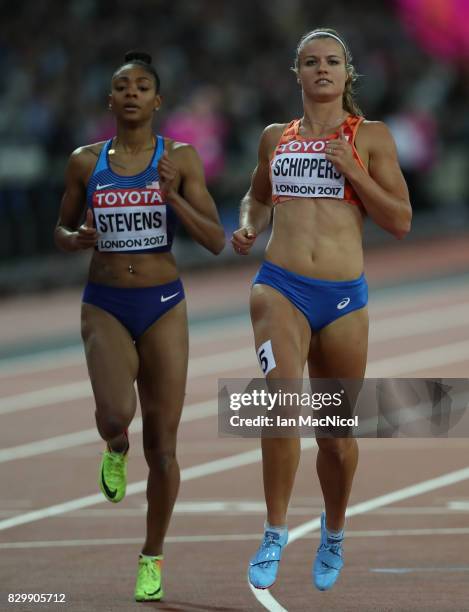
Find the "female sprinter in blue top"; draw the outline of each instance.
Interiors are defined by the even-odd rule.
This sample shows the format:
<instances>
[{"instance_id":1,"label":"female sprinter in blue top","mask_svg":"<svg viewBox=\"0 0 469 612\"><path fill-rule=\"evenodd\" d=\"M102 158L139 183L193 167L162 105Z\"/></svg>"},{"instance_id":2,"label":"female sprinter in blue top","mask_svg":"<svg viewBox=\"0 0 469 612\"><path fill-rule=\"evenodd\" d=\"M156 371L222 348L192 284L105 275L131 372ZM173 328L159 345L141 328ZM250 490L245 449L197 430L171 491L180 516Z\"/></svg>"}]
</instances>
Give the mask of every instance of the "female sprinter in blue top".
<instances>
[{"instance_id":1,"label":"female sprinter in blue top","mask_svg":"<svg viewBox=\"0 0 469 612\"><path fill-rule=\"evenodd\" d=\"M113 74L109 105L116 118L116 136L111 140L81 147L71 155L66 175L66 187L55 232L56 245L65 252L94 248L82 308L82 334L96 406L97 429L107 444L99 471L99 485L107 500L116 503L124 497L126 486L126 465L129 445L127 431L136 411L135 380L142 410L144 454L149 467L147 491L147 536L140 556L135 595L136 601L159 600L163 595L161 576L163 543L179 487L180 478L176 452L176 436L185 394L188 354L188 332L184 291L171 249L175 224L179 220L194 239L216 255L224 248L224 233L213 201L206 187L201 161L193 147L155 135L152 126L154 114L161 107L160 80L148 54L132 52L125 56L125 63ZM78 226L86 210L84 224Z\"/></svg>"},{"instance_id":2,"label":"female sprinter in blue top","mask_svg":"<svg viewBox=\"0 0 469 612\"><path fill-rule=\"evenodd\" d=\"M254 280L251 295L251 314L257 353L267 379L301 379L307 361L310 378L364 378L366 365L368 337L367 286L363 273L362 226L365 215L400 240L410 230L411 214L408 191L399 166L394 141L387 127L381 122L365 121L352 96L352 85L356 77L349 49L339 34L331 29L317 29L304 36L297 47L294 70L302 90L304 113L302 117L287 124L274 124L265 128L260 141L258 163L253 175L251 186L241 205L240 228L233 233L232 244L237 253L247 255L257 236L268 227L273 209L273 227L264 262ZM321 518L321 541L312 570L314 584L320 590L328 590L333 586L343 565L342 546L345 514L358 458L357 441L353 438L318 438L317 471L325 502L325 511ZM249 567L249 580L255 588L269 588L276 579L282 548L287 542L286 514L300 455L299 438L262 438L264 485L267 509L264 538Z\"/></svg>"}]
</instances>

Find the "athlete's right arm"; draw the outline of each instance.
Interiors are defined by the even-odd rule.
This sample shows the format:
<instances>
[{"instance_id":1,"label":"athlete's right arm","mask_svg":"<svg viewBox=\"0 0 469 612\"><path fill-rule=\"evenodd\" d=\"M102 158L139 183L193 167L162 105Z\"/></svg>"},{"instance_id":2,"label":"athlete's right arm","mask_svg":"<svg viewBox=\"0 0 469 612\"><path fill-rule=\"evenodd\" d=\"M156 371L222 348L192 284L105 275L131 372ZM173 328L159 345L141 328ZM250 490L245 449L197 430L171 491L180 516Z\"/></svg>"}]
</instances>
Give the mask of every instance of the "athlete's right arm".
<instances>
[{"instance_id":1,"label":"athlete's right arm","mask_svg":"<svg viewBox=\"0 0 469 612\"><path fill-rule=\"evenodd\" d=\"M267 228L270 222L272 211L272 192L269 171L270 162L269 156L280 136L278 125L272 125L265 128L259 143L258 163L252 175L251 186L241 202L240 217L240 228L233 233L231 242L235 251L240 254L247 255L258 235Z\"/></svg>"},{"instance_id":2,"label":"athlete's right arm","mask_svg":"<svg viewBox=\"0 0 469 612\"><path fill-rule=\"evenodd\" d=\"M75 251L94 247L97 240L97 233L93 225L93 212L88 208L83 224L78 228L86 203L86 183L90 170L90 165L96 163L96 157L92 155L92 151L88 148L80 148L72 153L67 166L65 178L65 190L62 200L58 219L54 234L55 244L62 251Z\"/></svg>"}]
</instances>

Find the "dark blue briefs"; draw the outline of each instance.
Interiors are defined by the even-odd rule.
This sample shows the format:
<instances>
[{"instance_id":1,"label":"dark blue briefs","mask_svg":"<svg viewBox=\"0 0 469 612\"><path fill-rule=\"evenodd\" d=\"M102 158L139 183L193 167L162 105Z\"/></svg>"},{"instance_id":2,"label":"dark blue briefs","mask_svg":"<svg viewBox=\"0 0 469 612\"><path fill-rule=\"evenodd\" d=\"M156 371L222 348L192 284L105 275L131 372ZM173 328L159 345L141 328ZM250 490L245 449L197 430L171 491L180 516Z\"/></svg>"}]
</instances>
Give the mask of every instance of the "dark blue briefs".
<instances>
[{"instance_id":1,"label":"dark blue briefs","mask_svg":"<svg viewBox=\"0 0 469 612\"><path fill-rule=\"evenodd\" d=\"M185 298L182 281L178 279L169 283L151 287L137 288L125 288L89 283L85 287L83 295L83 302L99 307L112 315L127 329L134 340L138 339L146 330L164 314Z\"/></svg>"}]
</instances>

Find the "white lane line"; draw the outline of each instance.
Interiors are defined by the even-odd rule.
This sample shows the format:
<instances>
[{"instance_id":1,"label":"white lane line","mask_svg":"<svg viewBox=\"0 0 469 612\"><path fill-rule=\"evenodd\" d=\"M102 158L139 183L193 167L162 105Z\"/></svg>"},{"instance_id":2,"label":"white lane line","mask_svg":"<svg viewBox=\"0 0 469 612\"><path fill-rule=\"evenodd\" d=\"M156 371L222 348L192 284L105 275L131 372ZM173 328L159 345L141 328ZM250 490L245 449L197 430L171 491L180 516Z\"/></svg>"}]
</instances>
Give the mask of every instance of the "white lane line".
<instances>
[{"instance_id":1,"label":"white lane line","mask_svg":"<svg viewBox=\"0 0 469 612\"><path fill-rule=\"evenodd\" d=\"M0 543L0 550L15 549L44 548L54 548L100 546L134 544L141 544L143 538L114 538L59 540L9 542ZM408 529L347 531L347 538L392 537L426 536L445 535L469 535L469 528L438 528L436 529ZM260 536L259 532L249 534L216 534L169 536L165 537L165 544L178 543L213 543L259 541ZM319 534L307 534L304 539L313 540L319 540ZM381 571L376 569L369 571Z\"/></svg>"},{"instance_id":2,"label":"white lane line","mask_svg":"<svg viewBox=\"0 0 469 612\"><path fill-rule=\"evenodd\" d=\"M18 542L0 543L0 550L11 549L44 548L53 548L89 546L102 546L115 545L138 544L142 544L142 537L138 538L113 538L91 539L61 540ZM239 535L235 534L180 536L166 536L164 540L165 544L176 543L216 543L230 541L234 542L251 540L255 541L259 539L259 534L243 534Z\"/></svg>"},{"instance_id":3,"label":"white lane line","mask_svg":"<svg viewBox=\"0 0 469 612\"><path fill-rule=\"evenodd\" d=\"M411 336L415 336L438 331L443 331L469 324L469 303L465 303L443 308L434 308L404 315L397 317L390 317L377 321L371 318L370 325L370 340L373 342L379 342Z\"/></svg>"},{"instance_id":4,"label":"white lane line","mask_svg":"<svg viewBox=\"0 0 469 612\"><path fill-rule=\"evenodd\" d=\"M79 498L51 506L32 511L12 517L0 521L0 531L20 525L38 521L49 517L61 515L69 512L107 502L103 495L99 493ZM261 458L261 450L257 448L252 450L186 468L181 471L181 481L187 481L259 462ZM126 497L146 491L147 480L143 480L127 485ZM307 439L301 441L302 449L310 449L316 446L315 440Z\"/></svg>"},{"instance_id":5,"label":"white lane line","mask_svg":"<svg viewBox=\"0 0 469 612\"><path fill-rule=\"evenodd\" d=\"M248 584L251 591L257 601L265 608L270 612L288 612L288 610L282 607L277 600L273 597L268 589L263 590L254 588L251 584L248 578Z\"/></svg>"},{"instance_id":6,"label":"white lane line","mask_svg":"<svg viewBox=\"0 0 469 612\"><path fill-rule=\"evenodd\" d=\"M235 510L230 502L177 502L174 508L173 514L184 515L202 514L205 516L210 513L227 516L254 515L265 515L265 502L255 502L255 509L240 508ZM113 519L120 519L126 517L137 517L146 515L146 503L140 507L128 508L115 508L110 515L108 509L99 508L77 510L67 514L70 519L87 519L92 518L104 520L108 522ZM440 507L434 510L420 507L405 509L397 508L398 512L393 512L394 508L379 509L369 512L370 515L380 516L385 515L415 516L428 515L449 515L447 508ZM299 516L309 517L321 512L322 508L309 507L302 508L288 507L288 517ZM7 518L15 515L18 510L12 509L0 510L0 518ZM455 511L451 510L451 514L467 514L467 510ZM220 510L215 510L215 507L220 507ZM379 533L386 535L384 531ZM223 507L228 508L223 511Z\"/></svg>"},{"instance_id":7,"label":"white lane line","mask_svg":"<svg viewBox=\"0 0 469 612\"><path fill-rule=\"evenodd\" d=\"M462 361L469 360L469 340L450 343L445 345L383 359L369 361L366 375L373 378L399 376L414 371L417 366L419 370L429 367L444 366ZM80 381L0 398L0 415L29 409L42 407L92 396L89 379ZM211 374L215 375L243 368L254 368L257 375L257 364L252 347L248 347L201 357L195 358L190 362L188 377L195 378Z\"/></svg>"},{"instance_id":8,"label":"white lane line","mask_svg":"<svg viewBox=\"0 0 469 612\"><path fill-rule=\"evenodd\" d=\"M367 368L366 375L368 377L376 378L396 376L439 366L452 364L464 361L469 360L469 340L450 343L433 348L414 352L370 362Z\"/></svg>"},{"instance_id":9,"label":"white lane line","mask_svg":"<svg viewBox=\"0 0 469 612\"><path fill-rule=\"evenodd\" d=\"M395 376L414 370L417 363L420 369L453 363L469 358L469 341L449 343L445 345L404 355L400 355L368 363L367 377ZM417 331L423 333L445 329L448 322L467 322L469 318L469 309L458 307L450 316L443 318L440 311L435 309L426 313L413 314L401 317L390 317L377 323L370 337L375 341L411 336ZM91 386L88 380L80 381L0 398L0 415L89 397L91 396ZM256 362L253 349L249 347L190 359L188 377L193 378L213 373L214 366L217 373L223 373L245 365L256 367Z\"/></svg>"},{"instance_id":10,"label":"white lane line","mask_svg":"<svg viewBox=\"0 0 469 612\"><path fill-rule=\"evenodd\" d=\"M469 511L469 501L465 500L454 500L447 502L447 505L446 510L455 511L465 511L465 512Z\"/></svg>"},{"instance_id":11,"label":"white lane line","mask_svg":"<svg viewBox=\"0 0 469 612\"><path fill-rule=\"evenodd\" d=\"M35 373L60 368L70 367L85 364L83 346L73 346L48 350L35 354L31 354L13 357L0 361L0 380L8 377Z\"/></svg>"},{"instance_id":12,"label":"white lane line","mask_svg":"<svg viewBox=\"0 0 469 612\"><path fill-rule=\"evenodd\" d=\"M429 528L407 529L370 530L361 530L347 531L347 537L359 538L378 537L397 537L432 536L439 535L443 536L452 535L469 535L469 528L466 527L462 528Z\"/></svg>"},{"instance_id":13,"label":"white lane line","mask_svg":"<svg viewBox=\"0 0 469 612\"><path fill-rule=\"evenodd\" d=\"M469 323L469 303L444 307L445 318L441 316L442 311L441 307L402 315L396 314L378 320L372 318L380 310L375 307L371 309L370 338L370 343L418 335L455 328ZM42 352L36 355L27 355L0 361L0 379L15 375L26 374L58 368L81 365L85 364L82 346L76 346ZM233 337L237 338L241 335L251 336L251 324L247 315L233 316L234 322L219 321L190 329L191 343L200 346L215 341L228 340Z\"/></svg>"},{"instance_id":14,"label":"white lane line","mask_svg":"<svg viewBox=\"0 0 469 612\"><path fill-rule=\"evenodd\" d=\"M423 494L433 490L451 485L469 479L469 467L445 474L438 477L423 481L353 505L348 508L346 514L347 517L365 513L375 509ZM288 545L290 545L307 534L320 529L320 518L318 517L304 523L289 531ZM248 583L251 590L257 600L268 610L272 612L279 610L276 606L280 605L269 592L255 589Z\"/></svg>"},{"instance_id":15,"label":"white lane line","mask_svg":"<svg viewBox=\"0 0 469 612\"><path fill-rule=\"evenodd\" d=\"M35 354L23 355L0 360L0 379L23 374L29 374L53 369L85 365L84 347L80 344L67 347L48 350ZM222 320L190 327L191 346L201 347L209 343L226 340L244 335L251 337L252 333L249 316L245 315L230 317L229 323Z\"/></svg>"},{"instance_id":16,"label":"white lane line","mask_svg":"<svg viewBox=\"0 0 469 612\"><path fill-rule=\"evenodd\" d=\"M421 370L427 367L434 367L469 359L469 340L425 350L369 362L367 369L367 377L389 377L403 375L417 368ZM76 383L71 383L34 392L29 392L0 399L0 415L47 405L51 405L92 396L89 379ZM237 368L250 367L256 368L255 356L251 347L194 359L189 369L189 377L193 378L210 373L214 375ZM0 450L0 462L23 457L31 456L84 444L94 441L94 430L90 429L40 441ZM134 420L136 427L140 426L138 418ZM217 413L215 408L211 414Z\"/></svg>"},{"instance_id":17,"label":"white lane line","mask_svg":"<svg viewBox=\"0 0 469 612\"><path fill-rule=\"evenodd\" d=\"M92 396L91 384L89 380L84 380L57 386L51 386L43 389L16 394L0 398L0 415L16 412L29 409L58 404L63 402L86 398Z\"/></svg>"},{"instance_id":18,"label":"white lane line","mask_svg":"<svg viewBox=\"0 0 469 612\"><path fill-rule=\"evenodd\" d=\"M189 515L200 514L206 515L212 513L225 516L256 515L265 515L265 501L256 502L204 501L186 501L176 502L173 513L185 516ZM370 515L381 516L413 516L432 515L467 514L467 509L456 509L444 507L407 507L394 507L380 508L369 512ZM124 517L134 517L146 515L146 503L138 507L113 509L111 516L108 509L101 508L83 509L68 513L69 517L74 519L78 518L83 519L94 518L108 521L112 518L120 519ZM318 514L322 511L322 507L307 506L309 507L292 506L288 510L289 517L298 516L309 516ZM12 509L0 510L0 517L13 517L17 511L12 505ZM385 534L384 531L379 533Z\"/></svg>"},{"instance_id":19,"label":"white lane line","mask_svg":"<svg viewBox=\"0 0 469 612\"><path fill-rule=\"evenodd\" d=\"M86 379L84 380L13 395L0 398L0 415L40 407L53 405L69 401L91 397L92 393L90 381ZM254 349L250 347L215 354L207 356L197 357L190 360L188 372L188 378L195 378L211 374L224 373L243 366L256 365Z\"/></svg>"},{"instance_id":20,"label":"white lane line","mask_svg":"<svg viewBox=\"0 0 469 612\"><path fill-rule=\"evenodd\" d=\"M369 511L373 509L425 493L432 490L460 482L469 478L469 467L464 469L449 473L354 505L348 509L347 516L351 516ZM60 515L71 511L105 502L104 497L99 493L12 517L0 522L0 530L4 530L50 517ZM240 454L216 460L181 470L181 480L185 481L259 462L261 458L260 449L255 449ZM256 598L264 607L273 612L286 611L268 592L250 588ZM318 529L320 524L320 518L307 522L290 531L289 545L306 534ZM127 495L142 493L146 488L146 479L129 485L127 489ZM315 447L315 440L302 440L303 449Z\"/></svg>"},{"instance_id":21,"label":"white lane line","mask_svg":"<svg viewBox=\"0 0 469 612\"><path fill-rule=\"evenodd\" d=\"M457 566L455 567L426 567L404 568L370 568L369 572L380 573L387 573L402 574L418 572L469 572L469 566Z\"/></svg>"},{"instance_id":22,"label":"white lane line","mask_svg":"<svg viewBox=\"0 0 469 612\"><path fill-rule=\"evenodd\" d=\"M0 450L0 463L21 459L66 449L87 444L101 441L96 428L91 428L83 431L52 437L42 440L3 449ZM217 400L207 400L207 401L189 404L184 407L181 419L182 423L190 422L208 417L217 414L218 404ZM131 425L130 434L138 433L142 431L142 417L135 417Z\"/></svg>"},{"instance_id":23,"label":"white lane line","mask_svg":"<svg viewBox=\"0 0 469 612\"><path fill-rule=\"evenodd\" d=\"M103 495L100 493L79 498L66 502L43 508L22 514L0 521L0 530L10 529L19 525L25 524L41 520L49 517L56 516L75 510L107 502ZM181 480L186 481L225 471L258 462L261 457L260 449L256 449L230 456L194 466L181 470ZM142 493L146 490L147 480L143 480L128 485L126 496Z\"/></svg>"}]
</instances>

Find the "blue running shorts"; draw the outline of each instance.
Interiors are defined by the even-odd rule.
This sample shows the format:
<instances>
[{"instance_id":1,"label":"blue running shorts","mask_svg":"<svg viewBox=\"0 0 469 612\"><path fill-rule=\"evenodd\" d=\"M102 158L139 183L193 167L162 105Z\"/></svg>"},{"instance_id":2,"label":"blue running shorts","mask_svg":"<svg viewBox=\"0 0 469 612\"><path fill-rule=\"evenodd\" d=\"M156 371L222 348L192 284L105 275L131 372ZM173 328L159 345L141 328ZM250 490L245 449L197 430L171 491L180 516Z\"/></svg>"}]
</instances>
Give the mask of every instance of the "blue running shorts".
<instances>
[{"instance_id":1,"label":"blue running shorts","mask_svg":"<svg viewBox=\"0 0 469 612\"><path fill-rule=\"evenodd\" d=\"M253 281L253 285L260 284L271 286L282 294L296 307L302 312L309 322L310 326L314 331L318 331L339 318L355 310L363 308L368 303L368 286L363 273L359 278L349 281L333 281L311 278L291 272L268 261L264 261Z\"/></svg>"},{"instance_id":2,"label":"blue running shorts","mask_svg":"<svg viewBox=\"0 0 469 612\"><path fill-rule=\"evenodd\" d=\"M89 282L85 287L82 302L99 307L112 315L127 329L134 340L138 339L149 327L185 297L182 281L178 279L169 283L150 287L136 288L123 288L97 284Z\"/></svg>"}]
</instances>

